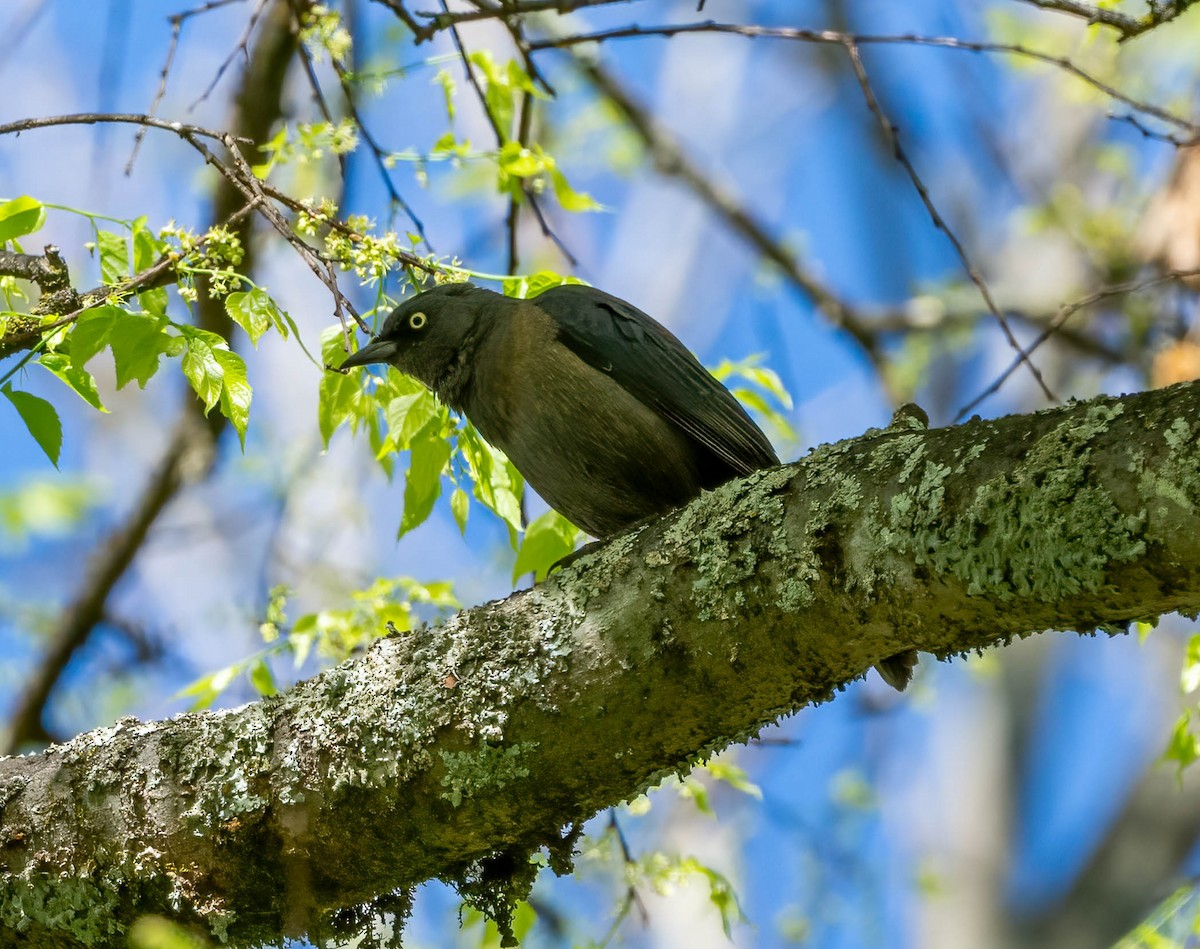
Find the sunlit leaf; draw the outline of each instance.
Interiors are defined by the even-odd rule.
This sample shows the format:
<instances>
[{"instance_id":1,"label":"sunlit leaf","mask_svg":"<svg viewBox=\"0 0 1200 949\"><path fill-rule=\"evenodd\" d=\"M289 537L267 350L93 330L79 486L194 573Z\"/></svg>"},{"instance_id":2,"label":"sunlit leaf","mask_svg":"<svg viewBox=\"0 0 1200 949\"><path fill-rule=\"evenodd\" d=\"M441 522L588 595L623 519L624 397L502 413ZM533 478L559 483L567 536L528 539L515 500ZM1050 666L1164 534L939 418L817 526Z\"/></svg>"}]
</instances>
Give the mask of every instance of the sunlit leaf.
<instances>
[{"instance_id":1,"label":"sunlit leaf","mask_svg":"<svg viewBox=\"0 0 1200 949\"><path fill-rule=\"evenodd\" d=\"M46 353L38 360L38 364L49 371L65 383L91 406L102 412L108 411L102 403L93 376L86 369L74 366L67 355L60 353Z\"/></svg>"},{"instance_id":2,"label":"sunlit leaf","mask_svg":"<svg viewBox=\"0 0 1200 949\"><path fill-rule=\"evenodd\" d=\"M415 437L433 421L443 415L444 411L434 396L427 389L417 392L398 396L388 403L385 411L390 437L397 450L407 450Z\"/></svg>"},{"instance_id":3,"label":"sunlit leaf","mask_svg":"<svg viewBox=\"0 0 1200 949\"><path fill-rule=\"evenodd\" d=\"M160 357L168 343L164 331L167 324L161 319L142 314L119 311L120 315L114 319L108 335L108 343L112 350L116 369L117 389L123 388L128 382L136 380L142 389L158 369Z\"/></svg>"},{"instance_id":4,"label":"sunlit leaf","mask_svg":"<svg viewBox=\"0 0 1200 949\"><path fill-rule=\"evenodd\" d=\"M570 212L583 212L604 210L603 206L589 194L577 191L571 187L566 178L561 171L551 170L550 174L557 201L562 208Z\"/></svg>"},{"instance_id":5,"label":"sunlit leaf","mask_svg":"<svg viewBox=\"0 0 1200 949\"><path fill-rule=\"evenodd\" d=\"M222 370L221 411L230 421L238 435L243 449L245 445L245 437L253 391L248 383L245 363L238 354L227 349L213 349L212 353Z\"/></svg>"},{"instance_id":6,"label":"sunlit leaf","mask_svg":"<svg viewBox=\"0 0 1200 949\"><path fill-rule=\"evenodd\" d=\"M102 306L84 312L76 321L68 337L69 355L73 366L81 368L94 356L108 344L108 338L115 320L124 316L126 311L114 306Z\"/></svg>"},{"instance_id":7,"label":"sunlit leaf","mask_svg":"<svg viewBox=\"0 0 1200 949\"><path fill-rule=\"evenodd\" d=\"M0 244L39 230L45 222L45 210L40 201L28 196L21 196L0 204Z\"/></svg>"},{"instance_id":8,"label":"sunlit leaf","mask_svg":"<svg viewBox=\"0 0 1200 949\"><path fill-rule=\"evenodd\" d=\"M101 279L106 284L117 284L126 279L130 274L128 242L124 235L108 231L100 231L97 236L97 245L100 257Z\"/></svg>"},{"instance_id":9,"label":"sunlit leaf","mask_svg":"<svg viewBox=\"0 0 1200 949\"><path fill-rule=\"evenodd\" d=\"M456 487L451 496L450 502L451 510L461 534L465 534L469 514L470 496L462 488Z\"/></svg>"},{"instance_id":10,"label":"sunlit leaf","mask_svg":"<svg viewBox=\"0 0 1200 949\"><path fill-rule=\"evenodd\" d=\"M452 450L449 441L436 435L415 441L410 448L410 461L405 483L404 496L404 508L398 536L402 536L421 524L428 518L441 491L441 476L450 458Z\"/></svg>"},{"instance_id":11,"label":"sunlit leaf","mask_svg":"<svg viewBox=\"0 0 1200 949\"><path fill-rule=\"evenodd\" d=\"M513 570L513 581L524 575L532 572L537 580L542 580L552 566L573 551L579 530L560 514L554 511L548 511L534 520L527 528L521 540Z\"/></svg>"},{"instance_id":12,"label":"sunlit leaf","mask_svg":"<svg viewBox=\"0 0 1200 949\"><path fill-rule=\"evenodd\" d=\"M344 424L357 418L364 398L360 381L352 376L342 375L336 372L325 372L321 379L318 392L318 423L324 448L328 448L329 442L334 432Z\"/></svg>"},{"instance_id":13,"label":"sunlit leaf","mask_svg":"<svg viewBox=\"0 0 1200 949\"><path fill-rule=\"evenodd\" d=\"M274 696L278 691L275 679L269 665L264 658L260 657L252 662L248 671L250 682L260 696Z\"/></svg>"},{"instance_id":14,"label":"sunlit leaf","mask_svg":"<svg viewBox=\"0 0 1200 949\"><path fill-rule=\"evenodd\" d=\"M280 325L282 321L277 308L269 295L260 288L255 287L247 291L239 291L228 294L225 299L225 308L230 317L246 331L253 345L257 346L257 342L272 325Z\"/></svg>"},{"instance_id":15,"label":"sunlit leaf","mask_svg":"<svg viewBox=\"0 0 1200 949\"><path fill-rule=\"evenodd\" d=\"M188 348L182 360L182 367L185 376L204 404L206 415L220 401L223 387L224 370L215 355L213 347L205 340L198 338L193 338L188 341Z\"/></svg>"},{"instance_id":16,"label":"sunlit leaf","mask_svg":"<svg viewBox=\"0 0 1200 949\"><path fill-rule=\"evenodd\" d=\"M62 426L58 414L51 403L30 393L13 389L11 384L5 384L0 390L12 404L25 424L30 433L52 463L57 469L62 445Z\"/></svg>"}]
</instances>

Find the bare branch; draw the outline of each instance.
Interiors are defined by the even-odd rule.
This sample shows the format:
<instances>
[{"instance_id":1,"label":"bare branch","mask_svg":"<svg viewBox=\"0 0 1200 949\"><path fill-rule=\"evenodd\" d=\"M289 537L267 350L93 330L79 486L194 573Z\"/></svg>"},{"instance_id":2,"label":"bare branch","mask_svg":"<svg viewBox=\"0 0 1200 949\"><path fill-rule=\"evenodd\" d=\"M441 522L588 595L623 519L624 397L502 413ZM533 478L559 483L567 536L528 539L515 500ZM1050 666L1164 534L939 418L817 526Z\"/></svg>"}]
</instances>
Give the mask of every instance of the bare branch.
<instances>
[{"instance_id":1,"label":"bare branch","mask_svg":"<svg viewBox=\"0 0 1200 949\"><path fill-rule=\"evenodd\" d=\"M1200 269L1170 271L1141 281L1130 281L1101 288L1071 303L1063 305L1025 352L1031 354L1059 330L1068 319L1077 312L1109 298L1135 293L1151 287L1171 282L1183 281L1200 277ZM959 410L955 417L955 421L961 420L988 398L999 390L1003 384L1019 367L1021 360L1017 359L1008 367L982 392Z\"/></svg>"},{"instance_id":2,"label":"bare branch","mask_svg":"<svg viewBox=\"0 0 1200 949\"><path fill-rule=\"evenodd\" d=\"M509 140L509 130L502 129L488 104L486 94L479 81L456 26L452 22L448 27L468 80L495 135L498 147L503 147ZM532 208L544 235L550 239L571 265L576 266L578 261L549 225L535 193L522 181L521 192ZM443 8L449 16L445 0L441 0Z\"/></svg>"},{"instance_id":3,"label":"bare branch","mask_svg":"<svg viewBox=\"0 0 1200 949\"><path fill-rule=\"evenodd\" d=\"M900 142L897 129L885 115L873 90L856 46L848 43L846 49L868 108L877 120L885 138L891 146L895 158L905 170L935 226L947 236L971 282L977 287L986 307L999 324L1007 342L1018 353L1018 361L1026 364L1045 396L1052 401L1058 401L1047 385L1040 371L1030 360L1013 333L1004 314L997 305L987 284L956 235L937 209L926 187Z\"/></svg>"},{"instance_id":4,"label":"bare branch","mask_svg":"<svg viewBox=\"0 0 1200 949\"><path fill-rule=\"evenodd\" d=\"M242 0L209 0L199 6L173 15L169 19L172 30L165 59L159 75L159 83L148 111L149 115L153 116L165 95L168 81L184 23L190 18ZM125 168L126 177L131 174L145 134L145 126L136 132L133 147Z\"/></svg>"},{"instance_id":5,"label":"bare branch","mask_svg":"<svg viewBox=\"0 0 1200 949\"><path fill-rule=\"evenodd\" d=\"M374 0L393 11L413 33L416 44L426 42L438 33L461 23L490 19L504 20L525 15L552 12L564 14L587 7L634 2L636 0L510 0L499 5L489 5L481 2L476 4L478 9L452 12L444 8L440 12L420 11L414 16L406 7L403 0ZM415 16L423 17L428 22L420 23Z\"/></svg>"},{"instance_id":6,"label":"bare branch","mask_svg":"<svg viewBox=\"0 0 1200 949\"><path fill-rule=\"evenodd\" d=\"M197 99L192 102L188 109L190 111L207 100L229 67L239 55L248 60L249 56L248 45L254 30L269 0L257 0L256 6L251 13L241 36L234 48L222 62L209 84Z\"/></svg>"},{"instance_id":7,"label":"bare branch","mask_svg":"<svg viewBox=\"0 0 1200 949\"><path fill-rule=\"evenodd\" d=\"M1180 129L1190 136L1180 144L1200 142L1200 122L1179 116L1161 107L1131 97L1067 59L1017 44L966 41L955 37L912 34L881 35L848 33L836 31L767 27L706 21L698 23L648 27L636 26L529 42L530 52L546 49L562 49L581 44L619 39L656 36L663 37L701 33L723 33L755 38L773 38L803 42L844 46L851 44L858 46L881 44L924 46L971 52L1017 56L1048 64L1067 72L1113 99L1137 111Z\"/></svg>"},{"instance_id":8,"label":"bare branch","mask_svg":"<svg viewBox=\"0 0 1200 949\"><path fill-rule=\"evenodd\" d=\"M1128 16L1117 11L1074 0L1021 0L1026 3L1042 9L1063 13L1086 20L1090 24L1096 24L1115 29L1120 35L1120 42L1136 37L1173 20L1194 4L1197 0L1147 0L1151 11L1141 19Z\"/></svg>"},{"instance_id":9,"label":"bare branch","mask_svg":"<svg viewBox=\"0 0 1200 949\"><path fill-rule=\"evenodd\" d=\"M79 113L68 115L37 117L0 124L0 135L11 134L42 128L80 124L122 123L139 125L172 132L182 137L193 136L223 141L229 134L225 132L216 131L185 123L163 120L147 114L119 113ZM235 136L235 141L245 144L250 144L248 139Z\"/></svg>"}]
</instances>

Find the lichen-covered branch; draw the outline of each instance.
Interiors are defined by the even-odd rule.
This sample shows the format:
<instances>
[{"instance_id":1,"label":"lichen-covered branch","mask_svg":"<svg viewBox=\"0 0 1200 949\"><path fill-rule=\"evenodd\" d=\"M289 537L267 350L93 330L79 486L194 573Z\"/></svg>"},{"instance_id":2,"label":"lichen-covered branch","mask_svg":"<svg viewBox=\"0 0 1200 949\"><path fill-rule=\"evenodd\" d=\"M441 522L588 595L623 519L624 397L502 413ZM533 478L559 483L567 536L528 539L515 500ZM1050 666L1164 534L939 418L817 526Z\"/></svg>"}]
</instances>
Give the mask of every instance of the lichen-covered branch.
<instances>
[{"instance_id":1,"label":"lichen-covered branch","mask_svg":"<svg viewBox=\"0 0 1200 949\"><path fill-rule=\"evenodd\" d=\"M682 511L622 536L531 590L464 612L441 627L391 636L358 657L279 696L243 708L150 724L128 719L37 755L0 763L0 946L63 945L67 932L90 945L121 945L120 930L145 911L192 921L237 946L364 927L373 909L402 909L404 892L431 876L450 880L502 916L507 898L530 879L528 853L545 845L560 868L567 860L563 830L803 705L826 700L881 659L912 647L944 658L1047 629L1116 630L1167 611L1200 612L1200 382L1152 392L926 432L910 413L895 424L710 492Z\"/></svg>"}]
</instances>

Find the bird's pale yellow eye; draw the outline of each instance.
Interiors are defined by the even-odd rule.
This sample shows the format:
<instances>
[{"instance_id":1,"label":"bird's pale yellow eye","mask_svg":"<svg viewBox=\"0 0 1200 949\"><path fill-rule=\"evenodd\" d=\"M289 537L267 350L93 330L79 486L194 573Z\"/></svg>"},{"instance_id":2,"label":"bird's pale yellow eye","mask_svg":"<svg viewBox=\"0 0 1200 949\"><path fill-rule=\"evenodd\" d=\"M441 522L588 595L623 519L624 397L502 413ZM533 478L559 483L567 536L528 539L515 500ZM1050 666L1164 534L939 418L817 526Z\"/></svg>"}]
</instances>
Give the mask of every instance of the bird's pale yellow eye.
<instances>
[{"instance_id":1,"label":"bird's pale yellow eye","mask_svg":"<svg viewBox=\"0 0 1200 949\"><path fill-rule=\"evenodd\" d=\"M416 330L421 330L427 323L427 316L422 312L417 312L410 315L408 322L411 329Z\"/></svg>"}]
</instances>

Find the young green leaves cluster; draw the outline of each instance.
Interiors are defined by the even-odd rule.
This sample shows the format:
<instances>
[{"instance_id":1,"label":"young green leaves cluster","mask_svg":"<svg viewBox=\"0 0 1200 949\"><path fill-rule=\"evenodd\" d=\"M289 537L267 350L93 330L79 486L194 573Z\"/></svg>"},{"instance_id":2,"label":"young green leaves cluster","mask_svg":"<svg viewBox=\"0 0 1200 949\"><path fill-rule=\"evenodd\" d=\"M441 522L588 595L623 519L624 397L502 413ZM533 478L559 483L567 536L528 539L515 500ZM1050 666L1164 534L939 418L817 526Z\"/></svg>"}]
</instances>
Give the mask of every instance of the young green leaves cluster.
<instances>
[{"instance_id":1,"label":"young green leaves cluster","mask_svg":"<svg viewBox=\"0 0 1200 949\"><path fill-rule=\"evenodd\" d=\"M271 590L265 615L259 629L265 645L261 650L202 677L181 691L178 696L192 699L192 709L208 708L225 690L244 678L259 696L275 695L279 689L273 663L290 658L293 671L298 672L313 654L335 663L345 660L356 650L392 630L405 631L413 628L424 619L445 614L460 607L449 581L423 583L410 577L378 578L368 589L352 592L345 607L304 614L292 625L285 614L289 590L281 586Z\"/></svg>"},{"instance_id":2,"label":"young green leaves cluster","mask_svg":"<svg viewBox=\"0 0 1200 949\"><path fill-rule=\"evenodd\" d=\"M525 143L519 127L518 106L523 96L538 99L545 97L524 67L514 59L500 66L487 50L470 53L468 60L483 93L484 106L500 139L497 151L487 154L496 164L496 191L520 202L527 191L536 195L551 188L564 211L577 212L602 210L602 206L588 194L574 189L554 158L539 143ZM453 128L456 112L455 99L459 89L449 70L441 69L435 79L444 92L447 115L451 128L441 136L433 146L430 158L463 157L473 154L470 142L458 140Z\"/></svg>"},{"instance_id":3,"label":"young green leaves cluster","mask_svg":"<svg viewBox=\"0 0 1200 949\"><path fill-rule=\"evenodd\" d=\"M242 258L241 242L233 232L218 226L200 236L170 223L156 234L142 217L131 221L114 221L87 214L95 235L88 247L97 257L103 289L86 294L84 308L72 313L29 311L28 296L11 277L3 282L5 308L0 314L0 339L11 321L46 329L30 355L94 409L107 412L88 364L103 351L111 353L118 390L135 381L142 389L159 370L162 358L178 358L185 378L202 402L206 413L217 407L229 420L244 445L252 395L244 361L222 336L170 317L171 296L161 280L145 277L160 267L177 282L177 295L184 303L198 299L198 279L212 298L224 297L225 310L255 344L272 327L286 337L296 326L268 295L235 271ZM0 389L52 462L57 466L62 445L61 422L51 402L12 386L15 369L0 378ZM46 207L35 199L25 196L0 205L0 238L20 251L19 238L38 231L45 223Z\"/></svg>"}]
</instances>

